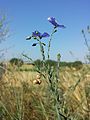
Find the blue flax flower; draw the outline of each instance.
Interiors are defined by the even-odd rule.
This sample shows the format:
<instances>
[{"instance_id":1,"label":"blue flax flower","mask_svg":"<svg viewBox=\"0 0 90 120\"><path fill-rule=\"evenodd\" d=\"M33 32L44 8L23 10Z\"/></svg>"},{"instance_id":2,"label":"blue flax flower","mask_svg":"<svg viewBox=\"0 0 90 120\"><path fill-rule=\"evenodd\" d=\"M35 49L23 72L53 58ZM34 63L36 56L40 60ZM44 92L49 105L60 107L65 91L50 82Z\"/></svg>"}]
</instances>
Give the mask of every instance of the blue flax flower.
<instances>
[{"instance_id":1,"label":"blue flax flower","mask_svg":"<svg viewBox=\"0 0 90 120\"><path fill-rule=\"evenodd\" d=\"M49 37L50 35L46 32L45 31L42 35L39 31L36 31L32 32L32 37L43 39L41 38L45 37Z\"/></svg>"},{"instance_id":2,"label":"blue flax flower","mask_svg":"<svg viewBox=\"0 0 90 120\"><path fill-rule=\"evenodd\" d=\"M50 35L46 32L43 33L43 34L38 31L34 31L33 33L32 31L32 36L27 37L26 40L30 40L33 36L34 39L39 39L37 38L42 39L44 37L49 37Z\"/></svg>"},{"instance_id":3,"label":"blue flax flower","mask_svg":"<svg viewBox=\"0 0 90 120\"><path fill-rule=\"evenodd\" d=\"M48 20L51 24L52 22L52 26L53 24L55 28L58 27L65 28L65 26L63 25L58 24L58 23L54 17L48 17Z\"/></svg>"}]
</instances>

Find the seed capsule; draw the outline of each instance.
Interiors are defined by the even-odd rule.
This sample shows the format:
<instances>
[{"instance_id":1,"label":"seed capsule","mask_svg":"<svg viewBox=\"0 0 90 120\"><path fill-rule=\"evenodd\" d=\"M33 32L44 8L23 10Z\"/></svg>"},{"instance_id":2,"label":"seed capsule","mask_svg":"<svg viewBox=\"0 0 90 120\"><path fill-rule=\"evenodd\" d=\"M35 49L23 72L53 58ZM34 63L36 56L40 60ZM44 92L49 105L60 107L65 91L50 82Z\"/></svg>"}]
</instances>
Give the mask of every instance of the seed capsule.
<instances>
[{"instance_id":1,"label":"seed capsule","mask_svg":"<svg viewBox=\"0 0 90 120\"><path fill-rule=\"evenodd\" d=\"M37 79L33 81L33 84L39 84L40 85L41 84L41 80L39 79Z\"/></svg>"},{"instance_id":2,"label":"seed capsule","mask_svg":"<svg viewBox=\"0 0 90 120\"><path fill-rule=\"evenodd\" d=\"M37 74L36 77L36 79L40 79L41 78L40 74Z\"/></svg>"}]
</instances>

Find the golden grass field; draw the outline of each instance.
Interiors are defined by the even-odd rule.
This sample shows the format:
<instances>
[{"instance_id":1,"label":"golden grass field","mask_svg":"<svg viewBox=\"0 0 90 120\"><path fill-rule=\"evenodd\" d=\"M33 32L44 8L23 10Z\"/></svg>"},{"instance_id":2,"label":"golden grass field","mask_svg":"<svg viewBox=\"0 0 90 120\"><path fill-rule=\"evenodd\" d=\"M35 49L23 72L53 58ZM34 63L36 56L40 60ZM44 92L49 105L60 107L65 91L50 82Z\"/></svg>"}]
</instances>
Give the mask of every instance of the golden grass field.
<instances>
[{"instance_id":1,"label":"golden grass field","mask_svg":"<svg viewBox=\"0 0 90 120\"><path fill-rule=\"evenodd\" d=\"M48 88L48 84L45 79L41 76L40 81L41 79L41 84L34 84L33 81L35 80L38 73L34 71L19 71L15 70L12 66L11 71L9 71L7 70L5 74L4 73L3 78L0 82L0 105L4 112L1 116L3 116L4 119L5 120L23 120L21 119L26 120L55 120L55 115L52 104L52 97L49 92ZM60 75L60 79L58 85L62 93L62 113L66 115L67 116L73 116L72 118L72 120L74 116L75 120L89 120L90 116L90 68L88 65L84 65L82 69L78 70L77 70L74 68L70 68L66 67L62 68L59 74ZM26 68L33 69L34 67L30 65L25 65L21 67L24 68ZM3 120L3 119L0 119L1 120Z\"/></svg>"}]
</instances>

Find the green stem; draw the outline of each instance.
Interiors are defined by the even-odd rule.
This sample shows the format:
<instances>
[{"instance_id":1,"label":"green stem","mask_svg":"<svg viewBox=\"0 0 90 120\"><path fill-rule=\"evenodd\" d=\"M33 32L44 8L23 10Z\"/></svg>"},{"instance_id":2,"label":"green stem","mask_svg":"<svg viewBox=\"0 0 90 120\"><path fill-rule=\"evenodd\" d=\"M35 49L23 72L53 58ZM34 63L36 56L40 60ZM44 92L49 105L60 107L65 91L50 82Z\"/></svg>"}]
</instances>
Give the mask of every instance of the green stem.
<instances>
[{"instance_id":1,"label":"green stem","mask_svg":"<svg viewBox=\"0 0 90 120\"><path fill-rule=\"evenodd\" d=\"M56 31L55 29L56 29L55 27L52 31L50 39L48 45L48 53L47 51L48 61L50 57L50 53L51 43L53 35Z\"/></svg>"},{"instance_id":2,"label":"green stem","mask_svg":"<svg viewBox=\"0 0 90 120\"><path fill-rule=\"evenodd\" d=\"M12 116L4 105L0 100L0 104L9 116L11 120L13 120L13 117Z\"/></svg>"},{"instance_id":3,"label":"green stem","mask_svg":"<svg viewBox=\"0 0 90 120\"><path fill-rule=\"evenodd\" d=\"M83 32L83 36L85 40L85 43L88 49L89 52L90 50L90 45L89 47L87 39L83 30L82 34Z\"/></svg>"},{"instance_id":4,"label":"green stem","mask_svg":"<svg viewBox=\"0 0 90 120\"><path fill-rule=\"evenodd\" d=\"M41 54L42 54L43 61L45 61L45 59L44 48L41 41L38 39L36 40L39 42Z\"/></svg>"}]
</instances>

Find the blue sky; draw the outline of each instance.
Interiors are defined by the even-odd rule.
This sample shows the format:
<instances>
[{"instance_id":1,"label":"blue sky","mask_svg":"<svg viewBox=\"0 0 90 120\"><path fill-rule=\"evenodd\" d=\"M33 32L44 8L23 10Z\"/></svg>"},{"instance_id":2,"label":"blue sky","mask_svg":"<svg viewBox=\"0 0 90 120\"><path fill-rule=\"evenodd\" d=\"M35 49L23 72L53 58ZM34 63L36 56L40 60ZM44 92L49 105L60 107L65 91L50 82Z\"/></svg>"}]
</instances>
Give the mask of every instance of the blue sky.
<instances>
[{"instance_id":1,"label":"blue sky","mask_svg":"<svg viewBox=\"0 0 90 120\"><path fill-rule=\"evenodd\" d=\"M10 31L10 36L7 41L3 42L4 43L0 44L0 49L3 48L10 48L5 54L5 59L8 59L14 57L22 57L21 54L22 52L28 55L34 59L41 58L40 52L38 46L34 47L32 47L33 40L29 41L27 41L25 40L26 36L30 35L34 30L38 30L41 32L46 32L51 33L53 27L47 20L48 17L51 16L55 17L60 24L64 24L66 27L66 29L58 29L58 31L54 36L52 42L52 48L50 54L51 52L51 59L56 59L56 55L60 52L62 57L62 60L67 61L80 60L84 60L84 57L87 52L87 49L84 43L84 39L81 32L82 29L86 29L88 24L89 26L90 24L90 17L89 13L90 9L90 0L35 0L0 0L0 11L6 15L6 20L7 20ZM48 42L48 38L46 38L42 40L45 41L46 45ZM70 51L72 51L73 55L70 54Z\"/></svg>"}]
</instances>

